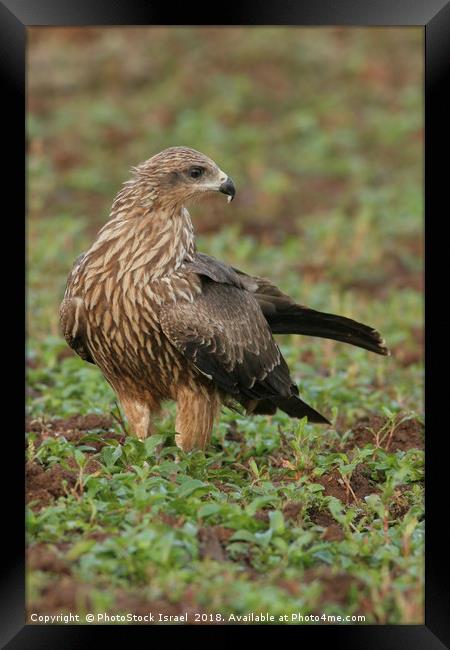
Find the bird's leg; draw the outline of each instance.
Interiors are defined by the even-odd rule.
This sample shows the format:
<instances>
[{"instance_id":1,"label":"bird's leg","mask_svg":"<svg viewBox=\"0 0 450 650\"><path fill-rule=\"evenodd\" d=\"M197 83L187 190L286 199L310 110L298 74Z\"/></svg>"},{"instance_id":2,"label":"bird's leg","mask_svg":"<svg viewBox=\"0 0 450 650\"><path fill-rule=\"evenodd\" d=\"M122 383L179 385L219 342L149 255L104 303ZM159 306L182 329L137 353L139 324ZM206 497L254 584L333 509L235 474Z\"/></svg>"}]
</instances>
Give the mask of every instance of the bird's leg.
<instances>
[{"instance_id":1,"label":"bird's leg","mask_svg":"<svg viewBox=\"0 0 450 650\"><path fill-rule=\"evenodd\" d=\"M196 389L195 391L185 386L178 391L177 400L177 413L175 427L176 432L175 439L177 446L186 452L199 449L205 449L210 439L213 426L220 407L220 401L216 393Z\"/></svg>"},{"instance_id":2,"label":"bird's leg","mask_svg":"<svg viewBox=\"0 0 450 650\"><path fill-rule=\"evenodd\" d=\"M134 398L127 397L122 395L119 398L125 414L133 434L137 436L140 439L144 439L153 433L153 428L151 422L151 413L155 411L147 401L141 401Z\"/></svg>"}]
</instances>

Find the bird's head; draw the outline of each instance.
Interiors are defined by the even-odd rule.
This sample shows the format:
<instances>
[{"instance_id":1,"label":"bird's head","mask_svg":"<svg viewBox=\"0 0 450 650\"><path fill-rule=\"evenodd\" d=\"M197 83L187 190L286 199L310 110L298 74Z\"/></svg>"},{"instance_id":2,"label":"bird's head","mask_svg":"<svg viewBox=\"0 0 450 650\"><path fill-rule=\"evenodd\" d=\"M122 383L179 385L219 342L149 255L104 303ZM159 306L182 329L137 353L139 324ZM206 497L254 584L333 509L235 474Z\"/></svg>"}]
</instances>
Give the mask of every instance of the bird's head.
<instances>
[{"instance_id":1,"label":"bird's head","mask_svg":"<svg viewBox=\"0 0 450 650\"><path fill-rule=\"evenodd\" d=\"M191 148L178 146L166 149L133 169L140 183L148 187L149 196L153 194L154 198L164 204L182 204L196 197L203 195L208 192L221 192L228 195L228 202L233 199L236 191L232 179L218 167L216 163L205 155Z\"/></svg>"}]
</instances>

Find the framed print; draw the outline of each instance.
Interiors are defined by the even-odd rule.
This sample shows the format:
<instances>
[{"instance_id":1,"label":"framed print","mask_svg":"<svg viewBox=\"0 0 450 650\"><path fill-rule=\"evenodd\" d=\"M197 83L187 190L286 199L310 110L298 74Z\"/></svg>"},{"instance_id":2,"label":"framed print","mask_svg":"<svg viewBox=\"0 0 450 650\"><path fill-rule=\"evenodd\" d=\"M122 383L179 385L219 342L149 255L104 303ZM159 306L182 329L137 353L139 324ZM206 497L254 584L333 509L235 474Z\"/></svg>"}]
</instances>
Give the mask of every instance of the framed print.
<instances>
[{"instance_id":1,"label":"framed print","mask_svg":"<svg viewBox=\"0 0 450 650\"><path fill-rule=\"evenodd\" d=\"M8 566L4 574L3 647L80 647L106 631L117 636L157 630L162 639L175 633L232 634L234 627L276 626L276 632L329 636L340 647L443 648L449 641L442 509L444 454L438 450L445 380L435 380L444 363L442 303L445 289L435 291L444 274L436 214L443 215L444 166L437 162L445 147L443 90L447 76L450 37L448 3L406 2L349 2L226 8L220 25L209 12L184 7L177 16L160 4L120 3L113 7L8 1L1 4L1 53L7 130L14 138L7 164L16 202L25 213L26 357L26 458L15 435L8 493ZM7 310L21 313L15 290Z\"/></svg>"}]
</instances>

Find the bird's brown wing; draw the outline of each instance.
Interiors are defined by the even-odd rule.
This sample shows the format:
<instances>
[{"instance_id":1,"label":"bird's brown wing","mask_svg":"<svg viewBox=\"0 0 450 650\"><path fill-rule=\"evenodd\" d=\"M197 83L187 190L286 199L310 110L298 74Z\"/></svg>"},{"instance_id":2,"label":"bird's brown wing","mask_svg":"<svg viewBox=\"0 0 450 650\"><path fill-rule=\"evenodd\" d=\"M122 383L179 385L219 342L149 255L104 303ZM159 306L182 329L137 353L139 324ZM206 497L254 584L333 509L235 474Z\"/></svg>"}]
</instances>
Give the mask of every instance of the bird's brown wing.
<instances>
[{"instance_id":1,"label":"bird's brown wing","mask_svg":"<svg viewBox=\"0 0 450 650\"><path fill-rule=\"evenodd\" d=\"M256 299L244 289L214 281L205 281L202 286L202 292L193 302L183 301L163 308L160 319L164 333L176 348L204 374L211 378L223 392L238 399L261 399L272 396L278 396L288 398L298 392L290 377L288 368L274 340Z\"/></svg>"},{"instance_id":2,"label":"bird's brown wing","mask_svg":"<svg viewBox=\"0 0 450 650\"><path fill-rule=\"evenodd\" d=\"M95 364L95 363L87 347L85 339L85 314L83 302L80 298L68 298L64 299L60 307L60 324L63 335L69 346L85 361Z\"/></svg>"},{"instance_id":3,"label":"bird's brown wing","mask_svg":"<svg viewBox=\"0 0 450 650\"><path fill-rule=\"evenodd\" d=\"M86 320L84 304L81 298L71 295L71 284L81 262L84 257L84 252L76 260L67 281L65 297L60 306L59 313L61 330L66 341L71 348L85 361L95 364L87 346L85 334L86 330Z\"/></svg>"},{"instance_id":4,"label":"bird's brown wing","mask_svg":"<svg viewBox=\"0 0 450 650\"><path fill-rule=\"evenodd\" d=\"M273 333L278 334L302 334L332 339L354 345L382 355L387 355L389 352L380 334L373 328L346 317L314 310L303 305L298 304L269 280L262 278L250 276L235 268L230 267L207 255L198 252L195 260L185 267L215 281L243 287L253 294Z\"/></svg>"},{"instance_id":5,"label":"bird's brown wing","mask_svg":"<svg viewBox=\"0 0 450 650\"><path fill-rule=\"evenodd\" d=\"M193 260L184 263L183 267L186 271L195 273L201 276L208 278L214 282L231 285L252 292L257 291L259 278L254 278L220 261L215 258L205 254L197 252Z\"/></svg>"}]
</instances>

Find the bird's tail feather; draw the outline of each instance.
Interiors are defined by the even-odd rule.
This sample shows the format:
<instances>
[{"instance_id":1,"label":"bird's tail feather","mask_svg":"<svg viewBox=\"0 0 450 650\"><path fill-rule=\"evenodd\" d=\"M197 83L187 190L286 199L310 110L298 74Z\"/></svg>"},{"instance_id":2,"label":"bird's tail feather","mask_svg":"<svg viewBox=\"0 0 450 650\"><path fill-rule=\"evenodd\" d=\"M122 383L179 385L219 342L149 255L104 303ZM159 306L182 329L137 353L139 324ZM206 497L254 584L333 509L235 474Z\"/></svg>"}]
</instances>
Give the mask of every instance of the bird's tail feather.
<instances>
[{"instance_id":1,"label":"bird's tail feather","mask_svg":"<svg viewBox=\"0 0 450 650\"><path fill-rule=\"evenodd\" d=\"M363 348L381 355L389 355L390 353L379 333L374 329L366 325L342 316L326 313L295 305L286 310L270 315L269 324L274 334L300 334L326 338L351 344Z\"/></svg>"},{"instance_id":2,"label":"bird's tail feather","mask_svg":"<svg viewBox=\"0 0 450 650\"><path fill-rule=\"evenodd\" d=\"M292 417L301 418L306 416L310 422L317 423L331 424L329 420L323 416L310 406L296 396L289 397L270 397L270 401L283 411Z\"/></svg>"}]
</instances>

